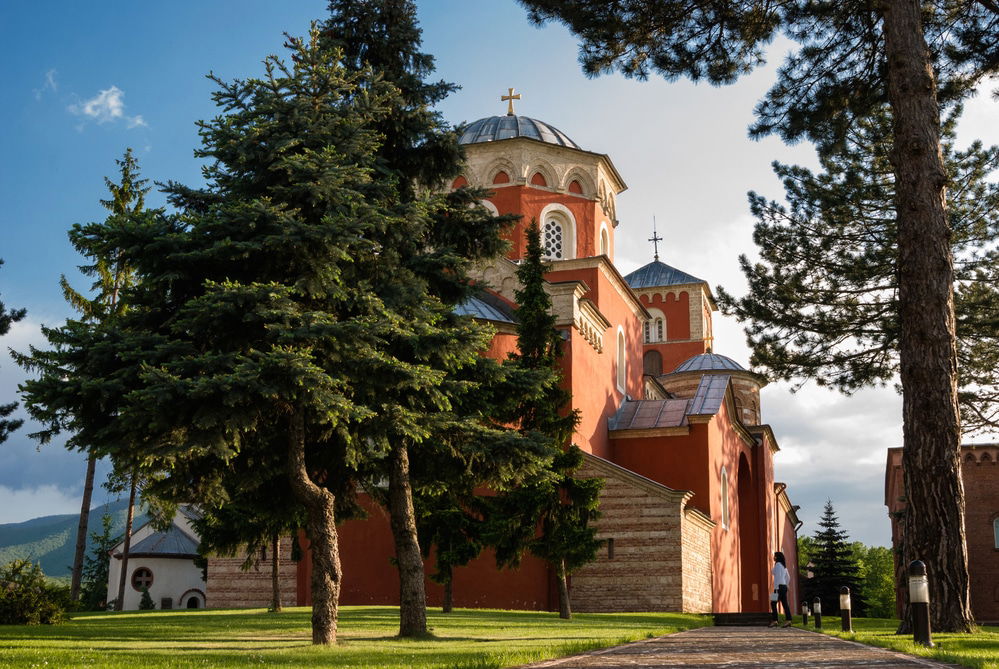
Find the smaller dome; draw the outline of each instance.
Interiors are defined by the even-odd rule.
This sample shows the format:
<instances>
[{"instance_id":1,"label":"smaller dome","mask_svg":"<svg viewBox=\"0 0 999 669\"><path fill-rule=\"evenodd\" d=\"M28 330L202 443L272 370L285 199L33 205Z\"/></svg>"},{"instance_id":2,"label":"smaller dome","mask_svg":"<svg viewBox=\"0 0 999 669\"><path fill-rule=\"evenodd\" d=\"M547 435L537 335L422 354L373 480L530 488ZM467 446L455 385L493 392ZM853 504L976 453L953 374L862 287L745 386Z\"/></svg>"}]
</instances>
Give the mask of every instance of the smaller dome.
<instances>
[{"instance_id":1,"label":"smaller dome","mask_svg":"<svg viewBox=\"0 0 999 669\"><path fill-rule=\"evenodd\" d=\"M674 285L706 283L705 281L659 261L655 260L625 276L625 280L632 289L663 287Z\"/></svg>"},{"instance_id":2,"label":"smaller dome","mask_svg":"<svg viewBox=\"0 0 999 669\"><path fill-rule=\"evenodd\" d=\"M684 361L673 370L672 374L695 371L737 371L746 372L747 370L738 363L726 356L713 353L704 353L690 358Z\"/></svg>"},{"instance_id":3,"label":"smaller dome","mask_svg":"<svg viewBox=\"0 0 999 669\"><path fill-rule=\"evenodd\" d=\"M558 129L544 122L529 117L509 115L487 117L475 121L467 126L459 139L459 144L473 144L522 137L557 145L577 149L581 148L572 140Z\"/></svg>"},{"instance_id":4,"label":"smaller dome","mask_svg":"<svg viewBox=\"0 0 999 669\"><path fill-rule=\"evenodd\" d=\"M475 296L471 296L463 302L454 307L453 313L462 316L468 316L478 319L513 324L517 322L516 317L510 308L497 298L484 292Z\"/></svg>"}]
</instances>

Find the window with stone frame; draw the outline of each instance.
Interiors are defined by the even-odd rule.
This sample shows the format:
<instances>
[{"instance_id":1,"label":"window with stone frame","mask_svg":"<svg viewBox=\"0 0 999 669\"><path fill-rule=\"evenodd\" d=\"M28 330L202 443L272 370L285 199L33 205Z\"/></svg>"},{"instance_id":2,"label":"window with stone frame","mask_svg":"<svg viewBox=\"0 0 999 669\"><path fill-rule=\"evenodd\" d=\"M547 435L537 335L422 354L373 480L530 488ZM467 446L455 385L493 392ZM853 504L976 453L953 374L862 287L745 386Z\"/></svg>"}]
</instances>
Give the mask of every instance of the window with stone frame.
<instances>
[{"instance_id":1,"label":"window with stone frame","mask_svg":"<svg viewBox=\"0 0 999 669\"><path fill-rule=\"evenodd\" d=\"M140 567L132 573L131 582L132 587L137 591L142 591L143 587L147 589L152 585L154 578L152 571L148 568L144 567Z\"/></svg>"},{"instance_id":2,"label":"window with stone frame","mask_svg":"<svg viewBox=\"0 0 999 669\"><path fill-rule=\"evenodd\" d=\"M554 217L549 217L545 222L544 228L542 232L544 251L544 257L555 260L560 260L566 258L565 249L565 228L561 221Z\"/></svg>"}]
</instances>

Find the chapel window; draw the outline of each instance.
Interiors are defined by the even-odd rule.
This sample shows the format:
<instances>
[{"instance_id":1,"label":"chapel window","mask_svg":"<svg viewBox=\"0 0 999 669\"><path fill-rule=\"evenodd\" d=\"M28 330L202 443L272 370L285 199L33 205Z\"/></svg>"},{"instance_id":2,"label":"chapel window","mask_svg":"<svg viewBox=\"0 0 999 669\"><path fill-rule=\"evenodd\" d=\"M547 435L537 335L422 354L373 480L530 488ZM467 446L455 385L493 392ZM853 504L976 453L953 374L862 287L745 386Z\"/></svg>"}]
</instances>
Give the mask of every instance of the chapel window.
<instances>
[{"instance_id":1,"label":"chapel window","mask_svg":"<svg viewBox=\"0 0 999 669\"><path fill-rule=\"evenodd\" d=\"M721 478L721 500L722 524L725 529L729 529L730 520L728 475L726 469L722 467Z\"/></svg>"},{"instance_id":2,"label":"chapel window","mask_svg":"<svg viewBox=\"0 0 999 669\"><path fill-rule=\"evenodd\" d=\"M657 341L664 341L664 331L665 327L663 318L657 318L655 321L656 329L656 333Z\"/></svg>"},{"instance_id":3,"label":"chapel window","mask_svg":"<svg viewBox=\"0 0 999 669\"><path fill-rule=\"evenodd\" d=\"M577 194L583 194L582 186L578 180L574 180L570 182L568 189L570 193Z\"/></svg>"},{"instance_id":4,"label":"chapel window","mask_svg":"<svg viewBox=\"0 0 999 669\"><path fill-rule=\"evenodd\" d=\"M535 172L531 179L531 184L536 186L547 187L547 181L543 175L539 172Z\"/></svg>"},{"instance_id":5,"label":"chapel window","mask_svg":"<svg viewBox=\"0 0 999 669\"><path fill-rule=\"evenodd\" d=\"M510 182L510 177L506 172L502 170L496 173L492 181L493 184L502 184Z\"/></svg>"},{"instance_id":6,"label":"chapel window","mask_svg":"<svg viewBox=\"0 0 999 669\"><path fill-rule=\"evenodd\" d=\"M619 330L617 340L617 387L623 393L625 389L626 377L625 344L625 339L623 331Z\"/></svg>"},{"instance_id":7,"label":"chapel window","mask_svg":"<svg viewBox=\"0 0 999 669\"><path fill-rule=\"evenodd\" d=\"M546 257L551 259L560 260L565 257L565 247L564 228L561 222L554 218L549 218L545 223L543 234L544 253Z\"/></svg>"},{"instance_id":8,"label":"chapel window","mask_svg":"<svg viewBox=\"0 0 999 669\"><path fill-rule=\"evenodd\" d=\"M601 254L609 257L610 246L609 241L609 236L606 228L601 230L600 237L600 252Z\"/></svg>"},{"instance_id":9,"label":"chapel window","mask_svg":"<svg viewBox=\"0 0 999 669\"><path fill-rule=\"evenodd\" d=\"M131 584L136 591L140 591L144 588L148 589L153 584L153 574L150 569L144 567L140 567L133 572L131 580Z\"/></svg>"}]
</instances>

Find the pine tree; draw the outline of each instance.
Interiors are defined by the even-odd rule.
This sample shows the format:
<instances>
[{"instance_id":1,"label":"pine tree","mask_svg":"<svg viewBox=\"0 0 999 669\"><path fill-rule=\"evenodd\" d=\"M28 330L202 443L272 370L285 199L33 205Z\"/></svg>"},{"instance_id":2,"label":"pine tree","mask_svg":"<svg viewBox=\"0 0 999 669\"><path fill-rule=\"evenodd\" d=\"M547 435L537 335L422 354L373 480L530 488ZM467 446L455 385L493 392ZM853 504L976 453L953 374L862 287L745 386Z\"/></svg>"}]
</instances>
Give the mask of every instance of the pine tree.
<instances>
[{"instance_id":1,"label":"pine tree","mask_svg":"<svg viewBox=\"0 0 999 669\"><path fill-rule=\"evenodd\" d=\"M121 541L121 537L113 537L112 532L112 516L106 513L102 517L102 530L100 534L94 532L90 533L91 547L90 553L85 557L82 569L80 600L82 610L105 610L107 606L108 578L110 554L113 547Z\"/></svg>"},{"instance_id":2,"label":"pine tree","mask_svg":"<svg viewBox=\"0 0 999 669\"><path fill-rule=\"evenodd\" d=\"M124 312L126 306L120 295L134 283L134 271L124 262L120 248L108 251L93 247L94 226L75 225L69 232L69 238L75 249L90 260L91 264L77 267L83 274L95 279L90 288L94 296L88 297L75 290L64 275L59 279L64 297L80 314L84 322L99 322L117 317ZM146 186L147 180L139 178L138 163L129 147L121 160L116 160L120 173L120 183L115 183L105 176L105 182L111 195L110 200L101 200L101 204L111 213L104 225L112 225L126 217L140 214L144 208L144 199L150 188ZM97 457L91 450L88 455L71 581L71 599L76 600L79 595Z\"/></svg>"},{"instance_id":3,"label":"pine tree","mask_svg":"<svg viewBox=\"0 0 999 669\"><path fill-rule=\"evenodd\" d=\"M850 588L852 609L854 615L861 617L865 616L865 606L859 573L859 567L845 532L841 530L831 502L827 500L822 517L818 524L821 529L812 536L813 548L809 558L808 569L814 576L805 580L806 586L805 590L806 600L812 602L816 596L821 599L823 612L831 613L839 610L839 596L841 587L846 586Z\"/></svg>"},{"instance_id":4,"label":"pine tree","mask_svg":"<svg viewBox=\"0 0 999 669\"><path fill-rule=\"evenodd\" d=\"M841 144L860 120L868 119L887 104L892 114L889 154L897 188L895 204L899 298L899 373L903 394L903 417L905 485L911 511L904 519L904 562L922 558L937 577L931 585L933 629L968 632L973 629L964 534L953 278L946 191L947 177L940 142L940 108L970 94L981 80L999 71L994 35L999 22L999 7L993 2L887 0L877 3L854 0L691 4L657 0L628 0L610 5L600 0L522 0L534 21L561 20L582 37L581 58L586 73L595 74L615 69L643 79L654 71L671 80L681 76L728 84L764 62L765 47L780 31L800 46L779 70L777 82L756 109L757 120L750 132L755 138L774 133L791 142L808 138L824 154Z\"/></svg>"},{"instance_id":5,"label":"pine tree","mask_svg":"<svg viewBox=\"0 0 999 669\"><path fill-rule=\"evenodd\" d=\"M543 435L552 449L558 452L547 471L533 481L488 501L488 542L495 547L497 563L501 566L517 567L525 550L548 562L553 568L559 593L560 618L567 619L572 615L567 579L571 573L594 559L602 541L595 539L596 529L590 523L599 517L598 504L603 481L595 478L579 479L573 476L583 462L582 450L569 442L579 420L578 410L570 409L571 393L562 387L559 363L562 353L562 339L552 314L550 298L544 289L544 275L547 268L542 259L542 250L537 222L533 220L527 231L527 252L516 273L522 287L516 294L518 305L518 353L513 359L518 366L547 375L538 398L526 398L519 408L520 428L523 432Z\"/></svg>"},{"instance_id":6,"label":"pine tree","mask_svg":"<svg viewBox=\"0 0 999 669\"><path fill-rule=\"evenodd\" d=\"M741 255L740 264L749 284L749 294L737 299L719 287L720 307L745 323L754 366L762 368L771 378L797 380L810 379L848 393L866 385L889 382L898 374L900 335L897 234L894 211L895 187L888 146L883 139L891 129L891 117L885 109L881 115L857 123L857 128L840 147L821 156L822 172L777 163L773 168L784 184L787 206L750 194L751 209L758 220L753 234L762 256L756 263ZM943 150L949 178L949 211L954 230L952 241L956 272L959 367L964 431L971 432L996 425L998 383L994 362L999 352L994 315L999 307L995 285L999 277L994 250L999 236L999 187L989 179L999 165L999 148L974 143L962 152L954 147L958 108L943 125Z\"/></svg>"},{"instance_id":7,"label":"pine tree","mask_svg":"<svg viewBox=\"0 0 999 669\"><path fill-rule=\"evenodd\" d=\"M142 587L140 600L138 608L140 610L154 610L156 606L149 593L147 587Z\"/></svg>"},{"instance_id":8,"label":"pine tree","mask_svg":"<svg viewBox=\"0 0 999 669\"><path fill-rule=\"evenodd\" d=\"M23 420L7 418L17 409L17 403L10 403L8 404L0 404L0 444L6 441L10 433L16 430L23 424ZM0 336L8 333L12 324L23 319L26 314L24 309L7 310L2 302L0 302ZM4 261L0 258L0 267Z\"/></svg>"}]
</instances>

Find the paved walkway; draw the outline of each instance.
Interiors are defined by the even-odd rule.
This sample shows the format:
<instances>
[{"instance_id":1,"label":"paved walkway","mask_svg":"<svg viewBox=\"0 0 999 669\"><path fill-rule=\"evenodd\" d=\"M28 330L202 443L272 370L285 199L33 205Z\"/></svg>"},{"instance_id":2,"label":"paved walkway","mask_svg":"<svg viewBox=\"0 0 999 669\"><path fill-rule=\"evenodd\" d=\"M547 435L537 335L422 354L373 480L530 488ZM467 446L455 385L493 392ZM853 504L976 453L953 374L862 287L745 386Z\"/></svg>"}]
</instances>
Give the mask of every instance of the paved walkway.
<instances>
[{"instance_id":1,"label":"paved walkway","mask_svg":"<svg viewBox=\"0 0 999 669\"><path fill-rule=\"evenodd\" d=\"M738 627L707 627L575 656L529 665L532 669L549 667L563 669L580 667L588 669L678 667L702 669L735 669L769 667L784 669L800 668L841 669L860 667L876 667L880 669L908 669L954 667L883 649L875 648L813 632L792 628Z\"/></svg>"}]
</instances>

